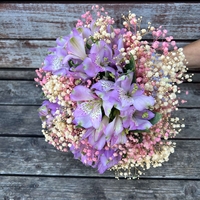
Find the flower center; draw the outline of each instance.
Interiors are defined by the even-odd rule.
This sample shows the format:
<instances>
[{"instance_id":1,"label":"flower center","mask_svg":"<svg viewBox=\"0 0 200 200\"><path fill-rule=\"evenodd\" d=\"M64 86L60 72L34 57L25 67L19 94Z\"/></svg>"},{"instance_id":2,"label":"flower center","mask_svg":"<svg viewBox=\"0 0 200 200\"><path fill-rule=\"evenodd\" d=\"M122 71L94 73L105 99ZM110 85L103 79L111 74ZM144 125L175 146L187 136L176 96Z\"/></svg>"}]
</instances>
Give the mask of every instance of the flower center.
<instances>
[{"instance_id":1,"label":"flower center","mask_svg":"<svg viewBox=\"0 0 200 200\"><path fill-rule=\"evenodd\" d=\"M54 59L52 65L53 70L57 70L60 69L62 64L61 63L61 59L57 57L55 58Z\"/></svg>"}]
</instances>

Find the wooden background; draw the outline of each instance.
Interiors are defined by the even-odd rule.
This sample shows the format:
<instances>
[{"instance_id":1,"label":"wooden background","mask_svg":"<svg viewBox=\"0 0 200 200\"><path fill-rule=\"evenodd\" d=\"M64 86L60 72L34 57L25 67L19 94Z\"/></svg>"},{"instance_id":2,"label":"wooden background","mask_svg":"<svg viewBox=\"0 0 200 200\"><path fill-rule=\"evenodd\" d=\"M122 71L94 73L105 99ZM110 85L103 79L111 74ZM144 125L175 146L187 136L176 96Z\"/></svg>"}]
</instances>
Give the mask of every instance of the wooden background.
<instances>
[{"instance_id":1,"label":"wooden background","mask_svg":"<svg viewBox=\"0 0 200 200\"><path fill-rule=\"evenodd\" d=\"M49 48L55 45L55 38L68 34L81 14L90 9L91 5L87 3L74 4L64 3L57 4L21 3L0 3L0 10L0 199L9 200L23 200L74 199L131 200L150 200L154 199L165 200L200 200L200 98L200 70L189 70L195 74L192 83L185 83L181 85L182 92L179 96L189 101L181 106L176 116L184 117L186 126L176 138L177 147L171 156L169 162L164 163L162 167L151 169L138 180L128 180L122 179L118 181L114 178L112 171L99 176L96 170L84 166L79 160L74 160L72 154L59 152L52 146L46 143L41 132L41 123L37 111L41 103L41 91L32 79L36 76L34 70L40 67ZM149 21L156 27L163 25L176 40L181 47L200 38L200 3L133 3L122 3L101 4L119 23L121 14L126 13L130 10L139 16L143 16L143 27ZM189 90L189 95L184 94Z\"/></svg>"}]
</instances>

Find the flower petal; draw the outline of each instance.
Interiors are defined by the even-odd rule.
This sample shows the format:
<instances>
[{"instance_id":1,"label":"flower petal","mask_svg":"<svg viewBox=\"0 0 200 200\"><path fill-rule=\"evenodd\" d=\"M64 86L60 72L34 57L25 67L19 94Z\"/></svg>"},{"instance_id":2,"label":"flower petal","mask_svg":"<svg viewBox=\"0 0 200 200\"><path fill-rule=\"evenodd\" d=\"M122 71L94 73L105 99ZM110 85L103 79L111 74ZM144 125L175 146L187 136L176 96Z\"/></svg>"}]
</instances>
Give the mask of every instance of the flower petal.
<instances>
[{"instance_id":1,"label":"flower petal","mask_svg":"<svg viewBox=\"0 0 200 200\"><path fill-rule=\"evenodd\" d=\"M74 122L76 126L77 125L84 127L85 128L87 128L92 127L92 123L90 117L91 119L90 115L92 111L92 107L90 106L88 102L84 102L80 104L79 103L73 114L74 116L73 124Z\"/></svg>"},{"instance_id":2,"label":"flower petal","mask_svg":"<svg viewBox=\"0 0 200 200\"><path fill-rule=\"evenodd\" d=\"M97 150L102 150L106 142L105 136L106 137L105 135L102 135L100 139L96 142L95 146Z\"/></svg>"},{"instance_id":3,"label":"flower petal","mask_svg":"<svg viewBox=\"0 0 200 200\"><path fill-rule=\"evenodd\" d=\"M135 129L142 130L149 129L152 125L148 120L136 118L135 119L137 126L137 128Z\"/></svg>"},{"instance_id":4,"label":"flower petal","mask_svg":"<svg viewBox=\"0 0 200 200\"><path fill-rule=\"evenodd\" d=\"M143 109L148 109L149 106L153 106L155 102L155 99L151 96L140 95L140 96L135 97L134 100L133 104L136 109L140 111L145 110Z\"/></svg>"},{"instance_id":5,"label":"flower petal","mask_svg":"<svg viewBox=\"0 0 200 200\"><path fill-rule=\"evenodd\" d=\"M126 75L122 75L125 76L125 79L121 81L121 87L127 92L130 88L132 82L133 76L133 72L130 73ZM121 78L123 78L122 76Z\"/></svg>"},{"instance_id":6,"label":"flower petal","mask_svg":"<svg viewBox=\"0 0 200 200\"><path fill-rule=\"evenodd\" d=\"M90 120L90 116L88 115L84 116L77 116L73 121L74 124L80 126L84 128L88 128L92 127L92 124Z\"/></svg>"},{"instance_id":7,"label":"flower petal","mask_svg":"<svg viewBox=\"0 0 200 200\"><path fill-rule=\"evenodd\" d=\"M91 34L91 30L89 28L83 27L79 27L77 30L82 34L83 38L89 38L89 37Z\"/></svg>"},{"instance_id":8,"label":"flower petal","mask_svg":"<svg viewBox=\"0 0 200 200\"><path fill-rule=\"evenodd\" d=\"M114 82L106 80L100 80L92 86L92 89L96 89L100 91L104 91L107 92L111 90L112 88L113 90Z\"/></svg>"},{"instance_id":9,"label":"flower petal","mask_svg":"<svg viewBox=\"0 0 200 200\"><path fill-rule=\"evenodd\" d=\"M92 110L91 116L91 120L93 127L97 129L100 125L102 118L101 105L102 104L98 103L96 104L95 104Z\"/></svg>"},{"instance_id":10,"label":"flower petal","mask_svg":"<svg viewBox=\"0 0 200 200\"><path fill-rule=\"evenodd\" d=\"M90 58L86 57L82 63L82 64L75 69L78 71L82 71L86 73L89 77L94 77L99 73L97 72L103 71L102 68L101 68L93 62L92 61Z\"/></svg>"},{"instance_id":11,"label":"flower petal","mask_svg":"<svg viewBox=\"0 0 200 200\"><path fill-rule=\"evenodd\" d=\"M125 132L120 132L122 133L118 135L115 141L113 141L113 145L116 144L125 144L127 142L127 138Z\"/></svg>"},{"instance_id":12,"label":"flower petal","mask_svg":"<svg viewBox=\"0 0 200 200\"><path fill-rule=\"evenodd\" d=\"M131 105L132 105L134 100L133 101L133 97L127 95L125 90L122 88L119 87L117 88L119 100L121 103L122 108L120 108L120 110Z\"/></svg>"},{"instance_id":13,"label":"flower petal","mask_svg":"<svg viewBox=\"0 0 200 200\"><path fill-rule=\"evenodd\" d=\"M64 63L62 64L67 64L68 66L68 62L72 59L79 59L79 57L72 55L69 55L65 56L62 62Z\"/></svg>"},{"instance_id":14,"label":"flower petal","mask_svg":"<svg viewBox=\"0 0 200 200\"><path fill-rule=\"evenodd\" d=\"M67 49L70 53L71 54L72 54L78 57L83 60L87 57L85 50L85 46L84 41L82 37L80 35L76 34L76 36L71 37L68 43L67 44Z\"/></svg>"},{"instance_id":15,"label":"flower petal","mask_svg":"<svg viewBox=\"0 0 200 200\"><path fill-rule=\"evenodd\" d=\"M92 95L92 91L86 87L81 85L79 85L75 87L72 92L70 96L70 99L73 101L82 101L93 100L97 97L93 94Z\"/></svg>"},{"instance_id":16,"label":"flower petal","mask_svg":"<svg viewBox=\"0 0 200 200\"><path fill-rule=\"evenodd\" d=\"M116 117L115 126L115 131L114 135L118 135L123 131L123 127L121 118L118 116Z\"/></svg>"},{"instance_id":17,"label":"flower petal","mask_svg":"<svg viewBox=\"0 0 200 200\"><path fill-rule=\"evenodd\" d=\"M82 139L86 139L87 138L92 134L94 134L95 129L93 128L88 128L85 133L82 137Z\"/></svg>"},{"instance_id":18,"label":"flower petal","mask_svg":"<svg viewBox=\"0 0 200 200\"><path fill-rule=\"evenodd\" d=\"M116 118L114 118L113 121L108 124L105 130L104 134L109 138L111 137L111 136L114 132L114 130Z\"/></svg>"},{"instance_id":19,"label":"flower petal","mask_svg":"<svg viewBox=\"0 0 200 200\"><path fill-rule=\"evenodd\" d=\"M113 106L113 102L109 101L103 101L103 108L106 116L109 117L111 110Z\"/></svg>"},{"instance_id":20,"label":"flower petal","mask_svg":"<svg viewBox=\"0 0 200 200\"><path fill-rule=\"evenodd\" d=\"M152 119L155 115L154 113L146 109L142 111L136 111L134 114L135 117L142 119L148 120Z\"/></svg>"}]
</instances>

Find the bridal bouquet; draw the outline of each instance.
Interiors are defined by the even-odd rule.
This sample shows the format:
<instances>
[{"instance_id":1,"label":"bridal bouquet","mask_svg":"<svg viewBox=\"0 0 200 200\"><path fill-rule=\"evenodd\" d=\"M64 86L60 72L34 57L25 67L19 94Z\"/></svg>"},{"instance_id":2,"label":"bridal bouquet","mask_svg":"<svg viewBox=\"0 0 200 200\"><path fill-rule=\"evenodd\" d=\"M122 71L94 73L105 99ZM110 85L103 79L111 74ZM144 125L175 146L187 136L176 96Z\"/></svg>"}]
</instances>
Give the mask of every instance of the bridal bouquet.
<instances>
[{"instance_id":1,"label":"bridal bouquet","mask_svg":"<svg viewBox=\"0 0 200 200\"><path fill-rule=\"evenodd\" d=\"M142 17L137 18L135 14L129 12L126 16L122 14L123 28L115 27L115 21L100 6L93 6L92 10L83 14L69 35L57 38L55 47L51 48L41 68L36 70L38 77L34 79L42 88L44 95L43 105L39 109L39 114L42 121L43 133L47 142L64 152L70 151L74 154L74 158L79 160L84 164L98 169L101 174L108 170L114 170L116 177L122 177L134 178L141 174L143 170L160 166L169 159L169 155L174 152L175 143L167 139L174 138L184 125L177 117L171 117L172 112L178 109L179 101L177 94L181 91L177 85L186 80L191 81L191 77L186 73L185 58L181 48L178 48L172 36L167 36L167 31L161 27L155 28L148 23L146 29L141 28ZM152 36L152 41L148 43L144 38L147 34Z\"/></svg>"}]
</instances>

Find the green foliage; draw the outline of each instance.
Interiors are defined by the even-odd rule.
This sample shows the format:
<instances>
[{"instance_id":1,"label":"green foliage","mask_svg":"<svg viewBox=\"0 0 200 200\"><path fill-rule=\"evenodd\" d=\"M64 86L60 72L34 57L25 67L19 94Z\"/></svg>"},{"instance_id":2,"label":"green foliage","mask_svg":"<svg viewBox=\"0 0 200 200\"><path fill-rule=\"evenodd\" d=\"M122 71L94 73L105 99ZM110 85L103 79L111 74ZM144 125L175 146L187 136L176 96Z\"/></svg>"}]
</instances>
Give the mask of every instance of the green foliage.
<instances>
[{"instance_id":1,"label":"green foliage","mask_svg":"<svg viewBox=\"0 0 200 200\"><path fill-rule=\"evenodd\" d=\"M126 64L124 70L125 68L125 73L134 72L132 83L136 83L136 70L135 61L133 56L131 53L130 57L129 64Z\"/></svg>"},{"instance_id":2,"label":"green foliage","mask_svg":"<svg viewBox=\"0 0 200 200\"><path fill-rule=\"evenodd\" d=\"M158 113L155 113L154 119L153 117L150 121L152 125L155 125L162 117L162 115L161 114L157 112Z\"/></svg>"}]
</instances>

